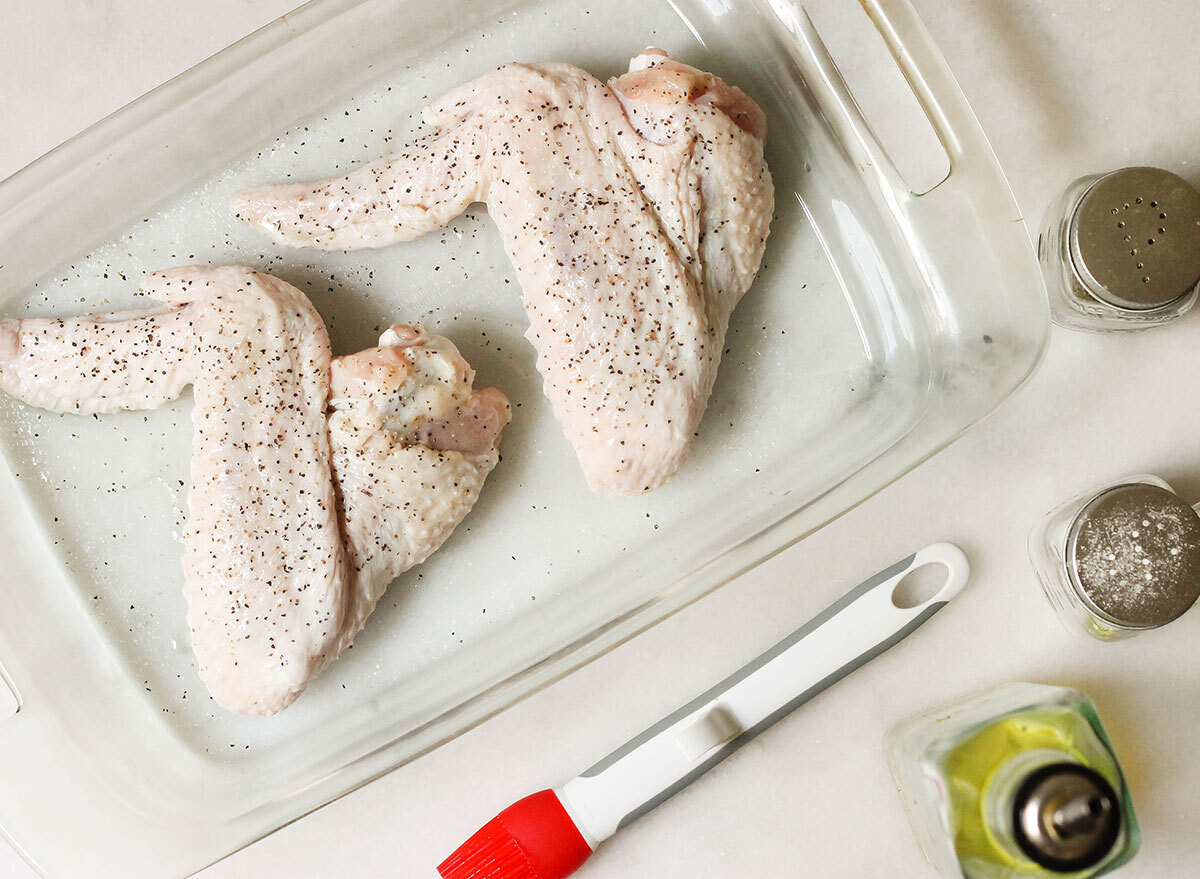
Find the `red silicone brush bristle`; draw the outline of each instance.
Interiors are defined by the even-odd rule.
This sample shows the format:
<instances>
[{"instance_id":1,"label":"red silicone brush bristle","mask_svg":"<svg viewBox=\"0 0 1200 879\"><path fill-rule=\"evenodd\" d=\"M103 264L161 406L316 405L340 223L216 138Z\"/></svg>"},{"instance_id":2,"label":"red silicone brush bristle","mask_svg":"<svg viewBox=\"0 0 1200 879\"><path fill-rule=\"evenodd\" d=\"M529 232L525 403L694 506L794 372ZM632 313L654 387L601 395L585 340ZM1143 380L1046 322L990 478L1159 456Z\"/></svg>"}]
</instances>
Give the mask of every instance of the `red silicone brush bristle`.
<instances>
[{"instance_id":1,"label":"red silicone brush bristle","mask_svg":"<svg viewBox=\"0 0 1200 879\"><path fill-rule=\"evenodd\" d=\"M498 817L487 823L438 867L439 874L447 879L535 879L540 879L517 842L505 828Z\"/></svg>"},{"instance_id":2,"label":"red silicone brush bristle","mask_svg":"<svg viewBox=\"0 0 1200 879\"><path fill-rule=\"evenodd\" d=\"M578 868L591 853L591 849L570 818L554 791L546 790L523 799L503 811L474 834L437 868L439 873L445 879L565 879Z\"/></svg>"}]
</instances>

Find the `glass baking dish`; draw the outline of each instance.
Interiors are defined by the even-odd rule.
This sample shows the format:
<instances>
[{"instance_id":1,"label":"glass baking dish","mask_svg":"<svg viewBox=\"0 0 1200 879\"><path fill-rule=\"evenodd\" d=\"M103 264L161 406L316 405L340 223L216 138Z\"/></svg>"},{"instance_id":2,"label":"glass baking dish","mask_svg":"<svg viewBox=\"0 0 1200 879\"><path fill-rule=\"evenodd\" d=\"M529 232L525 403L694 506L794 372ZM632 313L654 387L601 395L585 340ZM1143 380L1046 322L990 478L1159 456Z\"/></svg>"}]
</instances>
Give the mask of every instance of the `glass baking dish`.
<instances>
[{"instance_id":1,"label":"glass baking dish","mask_svg":"<svg viewBox=\"0 0 1200 879\"><path fill-rule=\"evenodd\" d=\"M395 583L353 648L278 718L237 718L214 708L194 672L180 591L179 544L190 441L189 399L159 411L90 418L51 415L0 399L0 664L21 709L0 722L0 827L38 870L53 876L171 877L190 873L447 740L657 621L827 522L948 444L1017 389L1037 365L1049 327L1044 289L1023 222L985 138L946 66L905 0L862 2L950 157L949 177L923 195L911 193L872 133L804 12L793 0L442 0L315 0L135 102L0 184L0 313L67 314L132 306L141 272L187 262L244 262L276 273L307 291L329 324L336 354L368 346L392 320L421 320L457 341L484 383L503 388L516 407L497 468L472 514L436 556ZM419 129L419 106L452 85L511 60L564 59L606 77L649 43L726 77L759 99L769 116L768 157L777 188L777 213L760 279L735 313L716 389L689 462L668 486L643 498L612 500L591 495L541 395L513 275L484 211L477 206L444 233L391 249L347 255L278 250L226 215L227 194L246 183L323 175L389 151Z\"/></svg>"}]
</instances>

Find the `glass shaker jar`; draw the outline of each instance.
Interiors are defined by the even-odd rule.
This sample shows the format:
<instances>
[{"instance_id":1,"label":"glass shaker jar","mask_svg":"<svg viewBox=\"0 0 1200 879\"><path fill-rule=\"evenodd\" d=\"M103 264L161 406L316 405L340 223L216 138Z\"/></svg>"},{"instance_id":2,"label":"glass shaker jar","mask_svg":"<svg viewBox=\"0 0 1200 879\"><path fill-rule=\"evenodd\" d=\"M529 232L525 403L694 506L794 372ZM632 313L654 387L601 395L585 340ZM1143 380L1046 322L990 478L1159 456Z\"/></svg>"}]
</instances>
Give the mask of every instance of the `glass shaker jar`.
<instances>
[{"instance_id":1,"label":"glass shaker jar","mask_svg":"<svg viewBox=\"0 0 1200 879\"><path fill-rule=\"evenodd\" d=\"M1200 513L1175 494L1166 482L1154 476L1137 476L1079 495L1051 512L1030 536L1029 550L1040 584L1059 617L1070 630L1104 640L1122 639L1169 623L1189 609L1200 595Z\"/></svg>"},{"instance_id":2,"label":"glass shaker jar","mask_svg":"<svg viewBox=\"0 0 1200 879\"><path fill-rule=\"evenodd\" d=\"M942 707L896 725L887 733L886 746L891 767L913 829L929 862L941 875L958 879L1017 879L1066 876L1081 879L1103 875L1132 859L1139 846L1140 837L1125 778L1092 702L1084 694L1069 688L1013 683Z\"/></svg>"},{"instance_id":3,"label":"glass shaker jar","mask_svg":"<svg viewBox=\"0 0 1200 879\"><path fill-rule=\"evenodd\" d=\"M1195 304L1200 277L1200 193L1176 174L1157 168L1135 167L1077 179L1048 211L1038 243L1038 254L1049 293L1052 319L1063 327L1098 332L1129 330L1165 323L1182 315Z\"/></svg>"}]
</instances>

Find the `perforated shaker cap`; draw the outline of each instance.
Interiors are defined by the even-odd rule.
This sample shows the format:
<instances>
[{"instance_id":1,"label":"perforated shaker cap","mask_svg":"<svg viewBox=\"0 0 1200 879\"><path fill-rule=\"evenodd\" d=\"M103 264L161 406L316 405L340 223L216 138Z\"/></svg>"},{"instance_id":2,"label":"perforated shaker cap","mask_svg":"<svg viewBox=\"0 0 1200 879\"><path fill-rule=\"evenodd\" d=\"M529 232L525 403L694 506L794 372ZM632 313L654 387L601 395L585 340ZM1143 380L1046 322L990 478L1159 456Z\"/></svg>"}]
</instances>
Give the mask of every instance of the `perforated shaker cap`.
<instances>
[{"instance_id":1,"label":"perforated shaker cap","mask_svg":"<svg viewBox=\"0 0 1200 879\"><path fill-rule=\"evenodd\" d=\"M1200 193L1180 176L1158 168L1134 167L1117 170L1097 180L1082 197L1070 224L1069 240L1072 265L1082 285L1097 299L1120 309L1142 311L1162 307L1190 293L1200 282Z\"/></svg>"},{"instance_id":2,"label":"perforated shaker cap","mask_svg":"<svg viewBox=\"0 0 1200 879\"><path fill-rule=\"evenodd\" d=\"M1100 618L1128 628L1154 628L1173 621L1189 609L1200 595L1200 514L1172 492L1157 485L1133 482L1109 488L1089 501L1077 515L1068 533L1066 552L1069 571L1086 604L1099 611Z\"/></svg>"}]
</instances>

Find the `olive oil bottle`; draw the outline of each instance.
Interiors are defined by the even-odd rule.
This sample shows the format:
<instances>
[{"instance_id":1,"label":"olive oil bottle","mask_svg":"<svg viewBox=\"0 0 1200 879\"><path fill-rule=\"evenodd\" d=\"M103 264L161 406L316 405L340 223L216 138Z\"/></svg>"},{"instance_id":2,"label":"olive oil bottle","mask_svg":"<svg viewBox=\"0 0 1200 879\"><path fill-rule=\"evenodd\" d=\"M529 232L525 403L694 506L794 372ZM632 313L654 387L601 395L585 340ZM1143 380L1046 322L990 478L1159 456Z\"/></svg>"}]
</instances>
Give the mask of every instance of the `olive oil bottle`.
<instances>
[{"instance_id":1,"label":"olive oil bottle","mask_svg":"<svg viewBox=\"0 0 1200 879\"><path fill-rule=\"evenodd\" d=\"M887 753L909 817L927 859L943 876L970 879L1025 879L1029 877L1067 877L1083 879L1102 875L1129 861L1138 848L1139 834L1125 779L1091 700L1073 689L1027 684L1009 684L898 724L887 735Z\"/></svg>"}]
</instances>

